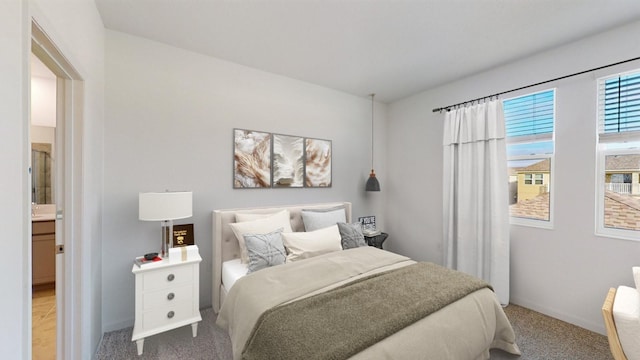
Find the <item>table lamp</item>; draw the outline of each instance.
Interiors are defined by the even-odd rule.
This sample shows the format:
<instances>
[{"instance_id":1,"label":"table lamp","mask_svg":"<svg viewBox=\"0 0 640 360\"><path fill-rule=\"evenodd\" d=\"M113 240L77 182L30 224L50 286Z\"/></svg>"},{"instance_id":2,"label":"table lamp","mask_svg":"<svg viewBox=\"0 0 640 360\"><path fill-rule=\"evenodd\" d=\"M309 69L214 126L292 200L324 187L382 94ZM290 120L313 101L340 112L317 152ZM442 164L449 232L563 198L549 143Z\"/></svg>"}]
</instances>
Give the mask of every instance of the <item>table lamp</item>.
<instances>
[{"instance_id":1,"label":"table lamp","mask_svg":"<svg viewBox=\"0 0 640 360\"><path fill-rule=\"evenodd\" d=\"M161 253L163 257L167 255L169 250L172 246L172 238L173 220L187 218L192 216L192 192L168 192L159 192L139 193L139 220L146 221L161 221L162 231L162 240Z\"/></svg>"}]
</instances>

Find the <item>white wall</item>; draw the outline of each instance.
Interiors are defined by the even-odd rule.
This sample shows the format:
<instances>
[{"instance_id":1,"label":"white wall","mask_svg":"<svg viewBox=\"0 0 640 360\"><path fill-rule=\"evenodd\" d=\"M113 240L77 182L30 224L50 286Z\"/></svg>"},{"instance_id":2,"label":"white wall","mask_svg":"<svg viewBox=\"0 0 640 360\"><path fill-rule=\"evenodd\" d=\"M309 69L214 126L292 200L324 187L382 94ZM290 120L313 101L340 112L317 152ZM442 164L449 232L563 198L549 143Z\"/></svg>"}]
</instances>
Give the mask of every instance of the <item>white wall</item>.
<instances>
[{"instance_id":1,"label":"white wall","mask_svg":"<svg viewBox=\"0 0 640 360\"><path fill-rule=\"evenodd\" d=\"M604 328L600 309L608 288L624 284L632 286L631 266L639 264L640 242L594 236L595 210L596 78L615 71L640 68L639 62L507 95L507 97L557 86L555 194L555 230L519 226L511 226L511 301L604 334ZM443 114L432 113L432 109L635 57L640 53L640 44L637 40L640 22L632 24L500 67L414 96L392 104L389 109L387 173L408 175L388 177L387 220L389 232L404 241L392 243L392 249L416 258L442 263L442 148Z\"/></svg>"},{"instance_id":2,"label":"white wall","mask_svg":"<svg viewBox=\"0 0 640 360\"><path fill-rule=\"evenodd\" d=\"M52 144L52 153L55 147L55 127L42 126L38 126L32 125L30 128L30 141L33 143L45 143Z\"/></svg>"},{"instance_id":3,"label":"white wall","mask_svg":"<svg viewBox=\"0 0 640 360\"><path fill-rule=\"evenodd\" d=\"M134 278L131 272L133 257L160 249L160 223L138 221L138 192L191 189L194 193L193 217L175 223L194 223L195 241L204 260L200 266L200 307L211 307L212 257L212 210L225 208L339 201L352 201L354 216L377 215L379 221L384 224L382 201L386 187L383 158L379 157L376 162L383 192L366 194L364 187L370 169L371 103L367 94L358 97L186 51L117 32L107 31L106 73L105 170L105 193L103 247L103 315L105 332L132 325L134 317ZM238 128L332 140L333 187L328 189L232 189L232 128ZM376 104L376 155L384 154L385 105Z\"/></svg>"},{"instance_id":4,"label":"white wall","mask_svg":"<svg viewBox=\"0 0 640 360\"><path fill-rule=\"evenodd\" d=\"M55 127L56 121L56 79L48 78L37 76L31 76L31 122L33 126Z\"/></svg>"},{"instance_id":5,"label":"white wall","mask_svg":"<svg viewBox=\"0 0 640 360\"><path fill-rule=\"evenodd\" d=\"M3 165L0 186L6 190L0 202L0 223L4 233L3 250L8 254L0 264L0 272L12 275L4 277L4 292L0 304L5 311L0 329L0 346L3 358L18 359L30 359L30 348L28 322L30 315L30 269L29 254L31 241L30 236L28 182L28 158L30 151L28 136L28 117L30 45L31 37L30 30L32 17L38 22L65 55L84 77L86 90L84 101L85 125L77 130L82 132L85 141L92 146L84 153L83 183L75 185L83 187L83 198L88 203L83 208L85 222L81 224L84 234L80 248L82 254L91 254L100 250L100 228L102 148L101 133L103 104L102 82L103 78L103 26L93 1L8 0L0 2L0 79L1 109L0 133L2 137L0 148L0 161ZM100 306L100 262L85 256L81 283L77 284L82 290L77 309L73 309L82 338L75 341L76 352L67 357L87 359L91 357L101 336L101 313L94 308Z\"/></svg>"},{"instance_id":6,"label":"white wall","mask_svg":"<svg viewBox=\"0 0 640 360\"><path fill-rule=\"evenodd\" d=\"M0 188L5 189L0 202L0 226L3 230L3 251L13 255L4 257L0 264L0 273L14 276L3 276L4 296L0 297L0 308L5 309L0 328L0 345L3 357L14 359L27 359L30 345L23 339L28 339L29 293L24 285L29 273L27 257L28 249L26 241L30 232L28 220L27 173L24 165L28 146L27 131L27 67L25 45L28 38L24 23L26 16L26 6L21 0L7 0L0 3L0 60L0 132L2 139L0 143L0 162L4 170L0 173Z\"/></svg>"}]
</instances>

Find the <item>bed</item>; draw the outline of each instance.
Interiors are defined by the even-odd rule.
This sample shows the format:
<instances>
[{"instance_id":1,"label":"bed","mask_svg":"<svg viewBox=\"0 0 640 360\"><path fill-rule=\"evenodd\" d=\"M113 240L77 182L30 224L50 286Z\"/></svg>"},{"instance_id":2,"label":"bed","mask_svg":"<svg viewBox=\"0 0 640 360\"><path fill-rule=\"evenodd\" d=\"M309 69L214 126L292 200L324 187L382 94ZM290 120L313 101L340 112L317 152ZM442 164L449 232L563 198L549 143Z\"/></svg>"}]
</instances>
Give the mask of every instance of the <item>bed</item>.
<instances>
[{"instance_id":1,"label":"bed","mask_svg":"<svg viewBox=\"0 0 640 360\"><path fill-rule=\"evenodd\" d=\"M406 320L407 314L398 314L388 306L404 302L410 307L427 296L415 295L381 299L376 303L370 293L377 287L401 294L413 294L413 288L390 280L401 278L423 287L430 286L428 281L416 281L410 279L422 279L422 272L454 272L432 264L418 263L406 257L371 247L363 247L326 253L310 258L271 267L246 275L246 264L242 264L240 245L232 228L237 216L253 216L260 217L286 210L290 220L291 230L296 233L304 233L303 211L343 208L345 223L351 223L351 203L344 202L273 207L215 210L213 216L213 309L218 315L217 324L229 332L232 342L234 359L284 358L415 359L489 359L489 349L497 348L513 354L520 354L511 325L491 289L486 287L470 288L469 293L440 308L435 308L426 316L411 314L416 320ZM351 314L344 315L347 308L358 309L364 313L352 315L363 323L350 329ZM427 290L437 296L454 291L446 287L437 291ZM344 306L348 294L361 302ZM330 315L328 308L343 311L343 315ZM398 328L394 319L409 321ZM380 330L392 325L397 327L392 332ZM291 314L308 317L290 320ZM301 336L308 333L307 338L289 338L285 336ZM308 354L295 352L307 347ZM283 344L293 344L287 349L283 349ZM416 305L421 310L429 306ZM453 289L458 282L452 281Z\"/></svg>"}]
</instances>

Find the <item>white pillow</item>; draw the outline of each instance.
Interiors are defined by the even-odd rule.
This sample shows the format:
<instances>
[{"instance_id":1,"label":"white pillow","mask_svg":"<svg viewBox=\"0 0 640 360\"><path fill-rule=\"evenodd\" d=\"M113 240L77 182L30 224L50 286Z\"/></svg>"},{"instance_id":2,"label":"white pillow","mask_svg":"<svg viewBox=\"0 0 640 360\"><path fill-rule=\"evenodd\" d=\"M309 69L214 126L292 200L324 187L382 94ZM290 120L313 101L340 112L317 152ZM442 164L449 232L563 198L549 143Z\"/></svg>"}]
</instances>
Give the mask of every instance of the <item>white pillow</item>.
<instances>
[{"instance_id":1,"label":"white pillow","mask_svg":"<svg viewBox=\"0 0 640 360\"><path fill-rule=\"evenodd\" d=\"M329 208L307 209L303 209L301 213L305 229L308 232L335 225L339 222L346 222L345 206L339 206L337 207Z\"/></svg>"},{"instance_id":2,"label":"white pillow","mask_svg":"<svg viewBox=\"0 0 640 360\"><path fill-rule=\"evenodd\" d=\"M274 215L280 213L278 212L274 213L236 213L235 218L236 216L236 222L245 222L250 221L267 218ZM285 211L289 211L287 210L282 210Z\"/></svg>"},{"instance_id":3,"label":"white pillow","mask_svg":"<svg viewBox=\"0 0 640 360\"><path fill-rule=\"evenodd\" d=\"M287 261L295 261L312 257L335 251L342 251L341 238L337 224L329 227L309 232L298 232L282 233L282 238L288 253L287 257Z\"/></svg>"},{"instance_id":4,"label":"white pillow","mask_svg":"<svg viewBox=\"0 0 640 360\"><path fill-rule=\"evenodd\" d=\"M283 228L283 232L292 232L290 220L290 215L288 210L282 210L282 211L272 214L266 217L251 221L239 222L229 224L238 240L241 253L241 259L242 263L249 263L249 259L244 237L245 234L266 234L274 231Z\"/></svg>"}]
</instances>

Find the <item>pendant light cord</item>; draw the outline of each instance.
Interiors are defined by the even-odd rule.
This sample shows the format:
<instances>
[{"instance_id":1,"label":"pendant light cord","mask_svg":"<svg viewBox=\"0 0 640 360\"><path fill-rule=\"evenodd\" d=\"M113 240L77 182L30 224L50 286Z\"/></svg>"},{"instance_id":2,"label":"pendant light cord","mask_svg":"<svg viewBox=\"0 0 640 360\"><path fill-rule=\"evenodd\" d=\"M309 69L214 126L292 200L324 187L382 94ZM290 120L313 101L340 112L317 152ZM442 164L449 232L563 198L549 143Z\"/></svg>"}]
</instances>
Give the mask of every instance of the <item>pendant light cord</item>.
<instances>
[{"instance_id":1,"label":"pendant light cord","mask_svg":"<svg viewBox=\"0 0 640 360\"><path fill-rule=\"evenodd\" d=\"M371 168L373 172L374 166L374 98L375 94L373 92L371 95L370 93L371 99L371 106L372 110L371 114L372 120L372 138L371 145L372 149L371 156L372 160L371 161L372 165Z\"/></svg>"}]
</instances>

